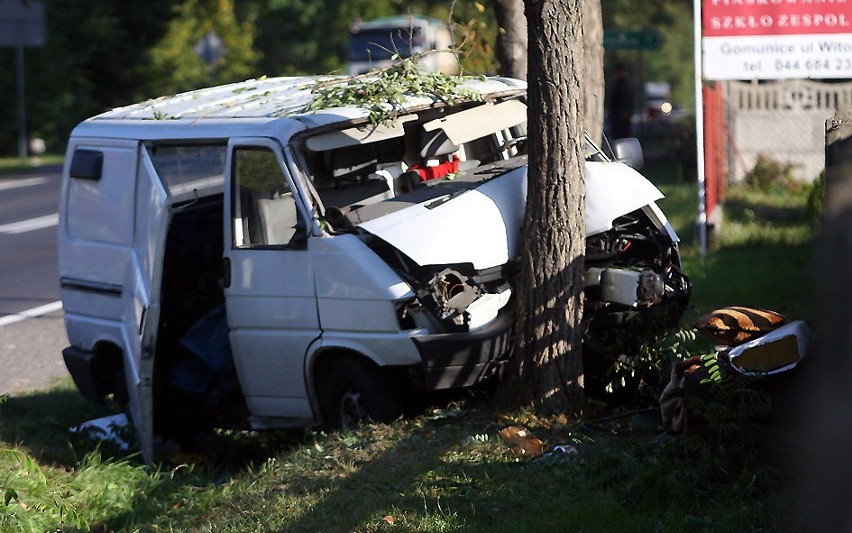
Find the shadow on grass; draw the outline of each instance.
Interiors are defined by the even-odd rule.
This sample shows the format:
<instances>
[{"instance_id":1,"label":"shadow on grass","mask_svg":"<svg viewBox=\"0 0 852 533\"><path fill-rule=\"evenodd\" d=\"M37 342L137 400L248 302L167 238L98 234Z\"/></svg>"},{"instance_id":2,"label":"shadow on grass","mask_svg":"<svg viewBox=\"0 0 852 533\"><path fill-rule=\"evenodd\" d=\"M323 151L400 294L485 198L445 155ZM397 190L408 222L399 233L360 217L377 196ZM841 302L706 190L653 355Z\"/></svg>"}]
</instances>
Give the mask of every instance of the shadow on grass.
<instances>
[{"instance_id":1,"label":"shadow on grass","mask_svg":"<svg viewBox=\"0 0 852 533\"><path fill-rule=\"evenodd\" d=\"M261 512L245 521L258 504L247 504L244 510L227 489L224 493L218 487L242 486L255 501L263 502L280 487L282 479L297 491L290 496L310 499L313 491L323 499L285 529L297 531L338 529L353 530L393 513L396 504L410 511L426 505L415 496L420 478L432 471L440 471L440 459L455 441L441 437L442 427L450 427L440 422L427 422L410 432L401 433L391 427L378 426L378 433L394 434L388 445L366 441L370 456L358 464L357 472L347 477L336 471L323 471L324 457L315 458L317 473L309 472L303 459L323 446L334 456L333 443L347 439L345 434L318 434L310 430L256 432L222 431L205 436L194 451L163 455L161 464L149 469L135 450L125 451L114 445L70 433L68 429L88 420L115 413L83 398L69 381L51 389L7 398L0 406L0 447L19 448L33 457L61 498L79 503L77 491L99 493L101 484L114 483L111 500L125 498L124 503L100 508L100 499L89 504L93 507L84 517L91 529L132 528L177 522L193 528L200 521L209 520L214 531L223 523L231 530L240 530L235 523L251 524L250 530L279 530L287 515L276 511ZM301 471L291 480L289 472L263 477L264 465L294 462ZM440 502L432 510L440 516ZM414 427L409 421L396 424Z\"/></svg>"},{"instance_id":2,"label":"shadow on grass","mask_svg":"<svg viewBox=\"0 0 852 533\"><path fill-rule=\"evenodd\" d=\"M8 445L16 445L25 448L40 464L63 468L73 467L79 460L79 458L95 448L96 442L80 441L68 430L85 421L107 415L111 412L86 400L73 386L69 378L60 384L47 390L31 392L9 397L0 406L0 441Z\"/></svg>"},{"instance_id":3,"label":"shadow on grass","mask_svg":"<svg viewBox=\"0 0 852 533\"><path fill-rule=\"evenodd\" d=\"M434 482L446 488L459 482L449 475L444 477L440 473L443 456L449 451L452 439L438 438L435 433L441 431L443 424L431 422L413 429L378 455L358 465L357 471L340 479L333 474L326 478L327 485L321 490L322 499L297 519L283 524L283 529L291 531L354 531L369 527L377 527L389 521L401 521L400 513L410 514L412 510L419 508L424 514L434 513L441 514L440 502L429 494ZM444 516L447 522L453 521L451 516Z\"/></svg>"}]
</instances>

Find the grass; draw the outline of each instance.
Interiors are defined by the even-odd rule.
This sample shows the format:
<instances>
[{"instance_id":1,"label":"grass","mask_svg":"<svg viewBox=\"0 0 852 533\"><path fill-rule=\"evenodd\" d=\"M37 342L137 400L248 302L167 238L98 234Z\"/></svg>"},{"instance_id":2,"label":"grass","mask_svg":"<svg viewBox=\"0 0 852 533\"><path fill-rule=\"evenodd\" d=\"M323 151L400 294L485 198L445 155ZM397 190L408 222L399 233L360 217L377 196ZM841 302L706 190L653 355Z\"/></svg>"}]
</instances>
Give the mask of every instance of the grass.
<instances>
[{"instance_id":1,"label":"grass","mask_svg":"<svg viewBox=\"0 0 852 533\"><path fill-rule=\"evenodd\" d=\"M4 157L0 158L0 176L22 173L36 170L45 165L53 165L62 164L65 155L48 154L43 156L31 157L25 159L10 157Z\"/></svg>"},{"instance_id":2,"label":"grass","mask_svg":"<svg viewBox=\"0 0 852 533\"><path fill-rule=\"evenodd\" d=\"M486 532L571 530L581 531L683 531L693 526L716 531L745 531L774 525L783 502L760 491L775 484L777 476L773 471L760 472L758 479L721 472L696 473L675 453L676 439L658 437L656 414L647 412L585 427L563 421L540 419L521 413L505 416L474 400L437 409L415 419L338 434L305 431L259 434L221 433L209 442L204 456L175 458L175 465L149 471L134 458L112 457L95 443L71 439L63 428L76 424L92 413L74 413L74 408L89 410L67 385L30 396L9 399L2 412L6 425L28 424L27 420L49 417L56 423L51 436L28 438L29 431L21 433L13 448L35 458L43 478L6 454L0 464L0 488L13 487L18 496L0 509L0 531L44 531L63 524L99 531L479 531ZM525 424L548 444L573 444L580 453L531 459L520 458L496 433L509 424ZM69 410L56 414L49 407L68 401Z\"/></svg>"},{"instance_id":3,"label":"grass","mask_svg":"<svg viewBox=\"0 0 852 533\"><path fill-rule=\"evenodd\" d=\"M721 306L742 305L772 309L794 319L806 319L810 317L809 295L811 290L810 263L813 251L812 244L815 228L806 209L808 189L763 192L740 186L729 187L724 206L724 219L721 229L712 231L709 238L709 252L705 258L699 254L695 230L698 200L696 183L678 180L674 162L661 162L645 170L667 197L659 203L681 239L684 268L695 286L691 303L696 316Z\"/></svg>"},{"instance_id":4,"label":"grass","mask_svg":"<svg viewBox=\"0 0 852 533\"><path fill-rule=\"evenodd\" d=\"M365 427L353 432L328 434L312 430L260 433L220 432L208 438L201 453L169 455L157 469L143 466L138 456L67 432L67 428L110 412L86 402L67 380L54 388L0 401L0 456L0 531L90 530L95 531L475 531L490 532L515 531L773 531L793 529L803 521L776 454L790 438L784 427L740 426L737 442L686 441L660 432L660 414L652 410L616 413L614 418L596 418L614 411L591 412L583 423L558 418L539 418L524 412L496 413L483 395L469 394L453 403L440 405L413 419ZM808 316L808 271L811 230L797 197L730 190L723 230L706 258L699 257L691 234L696 202L694 185L666 177L665 168L648 168L668 197L661 204L683 239L685 269L695 283L692 315L725 305L748 305L771 308L796 318ZM510 424L527 426L548 445L572 444L580 453L533 459L518 455L497 433ZM699 348L687 342L673 347L686 355Z\"/></svg>"}]
</instances>

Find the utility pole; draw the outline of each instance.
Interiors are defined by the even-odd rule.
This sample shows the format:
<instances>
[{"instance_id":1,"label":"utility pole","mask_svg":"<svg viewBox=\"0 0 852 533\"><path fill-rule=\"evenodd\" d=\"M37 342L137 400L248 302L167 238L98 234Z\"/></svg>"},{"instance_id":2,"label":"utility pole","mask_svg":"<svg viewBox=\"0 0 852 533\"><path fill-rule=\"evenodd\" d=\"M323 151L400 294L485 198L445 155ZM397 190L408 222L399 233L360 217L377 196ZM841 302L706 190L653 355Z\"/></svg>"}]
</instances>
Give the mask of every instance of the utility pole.
<instances>
[{"instance_id":1,"label":"utility pole","mask_svg":"<svg viewBox=\"0 0 852 533\"><path fill-rule=\"evenodd\" d=\"M39 47L45 45L45 10L44 3L40 1L6 0L0 0L0 46L7 47L14 47L16 51L17 122L18 136L18 154L21 159L26 159L27 151L25 76L24 47Z\"/></svg>"}]
</instances>

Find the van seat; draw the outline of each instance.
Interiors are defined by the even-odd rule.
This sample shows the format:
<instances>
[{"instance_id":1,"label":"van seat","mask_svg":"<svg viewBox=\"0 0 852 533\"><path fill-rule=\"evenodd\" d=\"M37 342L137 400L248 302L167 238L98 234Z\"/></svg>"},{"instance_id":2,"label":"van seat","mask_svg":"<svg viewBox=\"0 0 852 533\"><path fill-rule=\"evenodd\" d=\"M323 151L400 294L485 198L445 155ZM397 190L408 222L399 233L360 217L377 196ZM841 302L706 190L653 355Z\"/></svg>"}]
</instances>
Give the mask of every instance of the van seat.
<instances>
[{"instance_id":1,"label":"van seat","mask_svg":"<svg viewBox=\"0 0 852 533\"><path fill-rule=\"evenodd\" d=\"M275 245L288 244L295 233L298 220L298 214L295 201L291 193L285 193L275 198L262 198L257 200L263 232L266 240L264 244Z\"/></svg>"}]
</instances>

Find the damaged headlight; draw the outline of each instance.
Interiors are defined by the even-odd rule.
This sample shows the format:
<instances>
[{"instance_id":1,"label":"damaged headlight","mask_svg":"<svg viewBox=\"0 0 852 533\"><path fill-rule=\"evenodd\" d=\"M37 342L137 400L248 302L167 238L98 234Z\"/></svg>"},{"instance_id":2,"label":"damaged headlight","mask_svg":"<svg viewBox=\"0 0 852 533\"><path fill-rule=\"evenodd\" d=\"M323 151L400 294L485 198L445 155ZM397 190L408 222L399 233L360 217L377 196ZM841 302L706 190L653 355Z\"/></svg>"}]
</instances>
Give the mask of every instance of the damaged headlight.
<instances>
[{"instance_id":1,"label":"damaged headlight","mask_svg":"<svg viewBox=\"0 0 852 533\"><path fill-rule=\"evenodd\" d=\"M463 314L470 304L477 300L481 294L479 288L471 283L469 277L451 268L446 268L435 275L427 283L429 296L434 302L438 317L442 320L459 317Z\"/></svg>"},{"instance_id":2,"label":"damaged headlight","mask_svg":"<svg viewBox=\"0 0 852 533\"><path fill-rule=\"evenodd\" d=\"M512 292L508 282L496 282L492 278L487 282L482 282L473 275L462 273L460 269L444 267L423 280L416 291L416 298L398 302L397 307L398 320L402 329L424 328L434 332L473 330L489 323L496 318L501 309L509 302Z\"/></svg>"}]
</instances>

